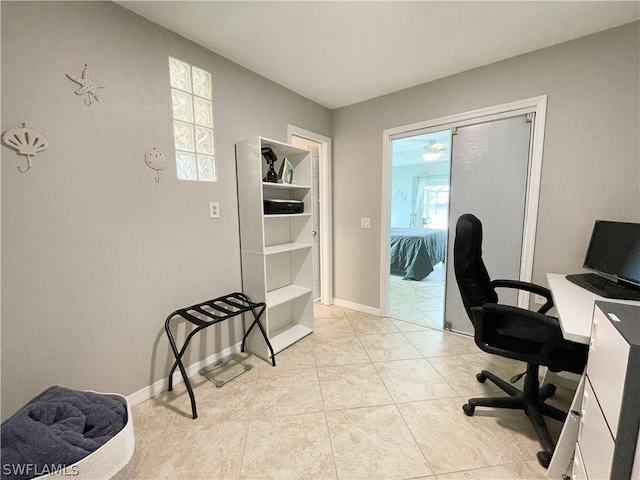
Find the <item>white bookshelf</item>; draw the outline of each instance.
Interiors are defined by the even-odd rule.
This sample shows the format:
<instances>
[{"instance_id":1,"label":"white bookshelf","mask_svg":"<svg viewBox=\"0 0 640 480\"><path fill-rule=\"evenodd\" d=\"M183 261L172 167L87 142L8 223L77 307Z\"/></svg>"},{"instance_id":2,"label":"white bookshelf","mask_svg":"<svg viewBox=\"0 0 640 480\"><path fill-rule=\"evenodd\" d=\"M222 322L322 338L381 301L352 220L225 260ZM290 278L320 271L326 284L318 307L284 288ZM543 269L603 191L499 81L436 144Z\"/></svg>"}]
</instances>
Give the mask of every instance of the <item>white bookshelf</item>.
<instances>
[{"instance_id":1,"label":"white bookshelf","mask_svg":"<svg viewBox=\"0 0 640 480\"><path fill-rule=\"evenodd\" d=\"M276 354L313 331L313 276L311 251L313 243L312 208L312 176L311 153L307 150L260 137L255 137L236 144L236 158L243 286L243 291L253 302L265 302L268 307L261 321ZM293 167L293 184L271 183L262 182L269 167L261 153L261 148L269 146L277 156L276 172L286 157ZM303 201L304 214L263 214L263 202L266 198ZM246 349L268 360L270 353L259 331L254 329L247 339Z\"/></svg>"},{"instance_id":2,"label":"white bookshelf","mask_svg":"<svg viewBox=\"0 0 640 480\"><path fill-rule=\"evenodd\" d=\"M265 255L271 255L291 251L302 249L308 249L310 245L302 243L288 243L286 244L282 244L265 247Z\"/></svg>"}]
</instances>

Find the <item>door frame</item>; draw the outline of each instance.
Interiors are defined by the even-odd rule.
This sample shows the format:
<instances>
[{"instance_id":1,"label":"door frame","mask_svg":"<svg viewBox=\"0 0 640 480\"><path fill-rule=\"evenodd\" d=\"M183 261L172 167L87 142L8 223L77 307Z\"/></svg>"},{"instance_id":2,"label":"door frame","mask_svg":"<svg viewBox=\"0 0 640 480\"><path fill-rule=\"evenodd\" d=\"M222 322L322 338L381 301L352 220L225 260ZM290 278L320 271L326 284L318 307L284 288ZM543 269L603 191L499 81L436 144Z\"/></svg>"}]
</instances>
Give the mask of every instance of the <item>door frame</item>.
<instances>
[{"instance_id":1,"label":"door frame","mask_svg":"<svg viewBox=\"0 0 640 480\"><path fill-rule=\"evenodd\" d=\"M390 227L391 173L390 150L392 137L400 135L408 136L414 132L429 130L441 130L486 122L526 113L534 113L530 147L530 159L528 170L520 270L520 280L530 282L532 278L534 253L542 167L542 160L546 115L547 95L540 96L452 115L383 130L382 202L383 208L381 223L381 240L380 291L380 310L384 317L388 315L389 268L390 262ZM518 307L528 308L530 299L529 292L520 291L518 297Z\"/></svg>"},{"instance_id":2,"label":"door frame","mask_svg":"<svg viewBox=\"0 0 640 480\"><path fill-rule=\"evenodd\" d=\"M331 138L288 124L287 129L287 141L291 142L292 136L305 138L320 144L319 165L319 187L320 213L319 217L320 233L320 272L321 278L320 291L321 303L325 305L333 305L333 277L332 218L331 159Z\"/></svg>"}]
</instances>

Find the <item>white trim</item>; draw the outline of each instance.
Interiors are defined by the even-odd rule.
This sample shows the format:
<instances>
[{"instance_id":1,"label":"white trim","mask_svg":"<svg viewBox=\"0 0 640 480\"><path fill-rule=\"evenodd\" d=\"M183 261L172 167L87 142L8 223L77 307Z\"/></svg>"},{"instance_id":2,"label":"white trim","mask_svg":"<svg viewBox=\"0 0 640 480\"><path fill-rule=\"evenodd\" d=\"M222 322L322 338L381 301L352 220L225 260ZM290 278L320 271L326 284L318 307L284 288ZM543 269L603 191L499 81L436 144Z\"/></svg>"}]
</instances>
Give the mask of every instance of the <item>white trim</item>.
<instances>
[{"instance_id":1,"label":"white trim","mask_svg":"<svg viewBox=\"0 0 640 480\"><path fill-rule=\"evenodd\" d=\"M167 390L168 386L168 377L164 377L150 385L139 390L127 396L127 401L133 406L137 405ZM221 352L216 353L185 368L188 378L193 377L199 370L228 356L241 352L241 342L225 349ZM180 371L177 368L173 375L173 383L174 387L178 384L184 382Z\"/></svg>"},{"instance_id":2,"label":"white trim","mask_svg":"<svg viewBox=\"0 0 640 480\"><path fill-rule=\"evenodd\" d=\"M536 236L542 169L544 135L546 122L547 96L538 97L535 109L535 114L532 132L531 151L525 208L525 216L524 220L522 253L520 275L520 280L528 282L532 281L533 264L535 249L535 240ZM528 308L530 301L530 292L520 291L518 298L518 306L522 308Z\"/></svg>"},{"instance_id":3,"label":"white trim","mask_svg":"<svg viewBox=\"0 0 640 480\"><path fill-rule=\"evenodd\" d=\"M369 314L382 317L383 315L381 310L373 307L367 306L344 300L339 299L334 297L334 305Z\"/></svg>"},{"instance_id":4,"label":"white trim","mask_svg":"<svg viewBox=\"0 0 640 480\"><path fill-rule=\"evenodd\" d=\"M531 107L537 107L542 101L546 107L547 95L541 96L479 109L453 115L392 128L384 130L385 135L392 136L408 132L429 128L447 128L451 126L461 126L473 123L479 123L516 115L533 111ZM491 118L496 114L497 118Z\"/></svg>"},{"instance_id":5,"label":"white trim","mask_svg":"<svg viewBox=\"0 0 640 480\"><path fill-rule=\"evenodd\" d=\"M320 170L319 175L320 193L319 191L321 205L319 221L320 225L320 236L321 292L321 304L330 305L334 304L333 293L333 284L332 213L332 189L331 176L332 172L331 159L331 138L288 124L287 129L287 138L290 143L292 135L305 138L320 143Z\"/></svg>"},{"instance_id":6,"label":"white trim","mask_svg":"<svg viewBox=\"0 0 640 480\"><path fill-rule=\"evenodd\" d=\"M532 276L539 201L543 146L546 116L547 95L540 96L434 119L383 130L382 204L384 209L381 221L382 248L381 255L380 310L383 315L387 315L387 294L389 286L388 270L390 241L389 202L391 185L389 183L391 164L389 160L389 143L392 138L414 135L423 131L430 131L486 122L530 112L536 113L532 133L531 159L527 184L526 201L520 274L520 280L531 281ZM526 308L529 304L530 293L520 291L518 297L518 306Z\"/></svg>"},{"instance_id":7,"label":"white trim","mask_svg":"<svg viewBox=\"0 0 640 480\"><path fill-rule=\"evenodd\" d=\"M388 129L383 132L383 152L382 177L382 193L381 197L383 209L381 219L381 244L382 248L380 270L380 294L379 307L382 316L387 316L388 312L387 299L390 286L390 276L389 272L390 266L390 260L389 256L390 248L390 210L391 172L392 165L389 161L390 155L390 146L391 134Z\"/></svg>"}]
</instances>

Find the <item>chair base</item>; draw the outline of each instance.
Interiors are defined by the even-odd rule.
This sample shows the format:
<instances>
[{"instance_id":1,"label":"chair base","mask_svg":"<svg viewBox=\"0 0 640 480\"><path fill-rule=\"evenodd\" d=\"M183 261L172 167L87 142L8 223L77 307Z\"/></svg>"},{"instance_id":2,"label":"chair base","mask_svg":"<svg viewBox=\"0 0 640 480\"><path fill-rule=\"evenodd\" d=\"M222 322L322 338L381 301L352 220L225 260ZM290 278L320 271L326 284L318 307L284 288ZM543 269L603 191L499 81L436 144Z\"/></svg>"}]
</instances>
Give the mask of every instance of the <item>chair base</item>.
<instances>
[{"instance_id":1,"label":"chair base","mask_svg":"<svg viewBox=\"0 0 640 480\"><path fill-rule=\"evenodd\" d=\"M517 409L523 410L530 419L541 445L544 450L537 453L538 461L544 468L548 468L555 446L544 419L544 415L564 423L567 413L544 402L555 394L556 389L554 385L548 384L541 388L539 387L538 372L539 366L535 364L528 364L524 382L523 390L520 390L509 383L489 372L484 370L475 376L481 384L488 379L509 395L508 397L471 398L463 407L464 413L469 416L473 416L476 406L500 408Z\"/></svg>"}]
</instances>

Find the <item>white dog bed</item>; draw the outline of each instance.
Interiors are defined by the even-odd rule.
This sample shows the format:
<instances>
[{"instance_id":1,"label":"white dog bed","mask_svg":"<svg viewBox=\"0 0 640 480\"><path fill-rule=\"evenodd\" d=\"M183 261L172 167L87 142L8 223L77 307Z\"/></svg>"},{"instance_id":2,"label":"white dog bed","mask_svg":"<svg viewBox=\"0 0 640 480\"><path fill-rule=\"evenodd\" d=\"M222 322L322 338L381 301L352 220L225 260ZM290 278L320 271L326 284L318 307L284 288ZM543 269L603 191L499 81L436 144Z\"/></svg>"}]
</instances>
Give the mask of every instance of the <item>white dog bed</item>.
<instances>
[{"instance_id":1,"label":"white dog bed","mask_svg":"<svg viewBox=\"0 0 640 480\"><path fill-rule=\"evenodd\" d=\"M101 447L97 450L67 468L67 474L72 473L75 480L101 480L114 478L131 460L135 449L135 441L132 414L131 409L126 397L118 394L111 393L107 394L98 392L93 392L119 399L126 405L127 411L127 422L122 430ZM60 474L51 473L46 475L35 478L42 479L61 478Z\"/></svg>"},{"instance_id":2,"label":"white dog bed","mask_svg":"<svg viewBox=\"0 0 640 480\"><path fill-rule=\"evenodd\" d=\"M3 475L13 469L22 467L22 471L9 474L7 478L57 479L69 477L80 480L99 480L114 479L124 474L129 469L124 469L133 457L135 442L131 408L126 398L120 394L70 390L60 387L51 387L30 402L12 417L3 423ZM65 458L76 462L64 462Z\"/></svg>"}]
</instances>

